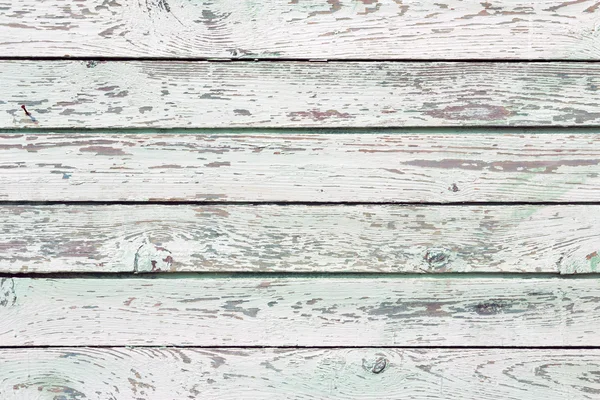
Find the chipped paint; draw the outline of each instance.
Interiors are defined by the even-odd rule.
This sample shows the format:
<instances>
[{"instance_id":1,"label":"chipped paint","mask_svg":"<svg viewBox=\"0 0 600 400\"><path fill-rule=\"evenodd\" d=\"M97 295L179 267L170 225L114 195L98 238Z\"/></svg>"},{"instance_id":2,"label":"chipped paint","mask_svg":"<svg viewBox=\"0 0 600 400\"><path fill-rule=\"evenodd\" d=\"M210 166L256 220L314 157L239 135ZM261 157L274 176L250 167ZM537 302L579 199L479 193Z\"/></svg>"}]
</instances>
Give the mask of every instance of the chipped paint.
<instances>
[{"instance_id":1,"label":"chipped paint","mask_svg":"<svg viewBox=\"0 0 600 400\"><path fill-rule=\"evenodd\" d=\"M0 307L7 307L14 306L17 301L17 296L15 290L15 286L14 279L10 278L0 278Z\"/></svg>"}]
</instances>

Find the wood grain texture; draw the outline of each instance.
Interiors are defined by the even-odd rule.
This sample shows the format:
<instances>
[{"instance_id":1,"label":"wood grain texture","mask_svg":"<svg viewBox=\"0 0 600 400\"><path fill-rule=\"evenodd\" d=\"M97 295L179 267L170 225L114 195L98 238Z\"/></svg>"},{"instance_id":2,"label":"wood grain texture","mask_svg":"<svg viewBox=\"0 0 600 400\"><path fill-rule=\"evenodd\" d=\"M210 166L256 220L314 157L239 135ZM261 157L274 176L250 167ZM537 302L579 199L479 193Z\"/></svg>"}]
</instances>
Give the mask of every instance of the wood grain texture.
<instances>
[{"instance_id":1,"label":"wood grain texture","mask_svg":"<svg viewBox=\"0 0 600 400\"><path fill-rule=\"evenodd\" d=\"M530 133L514 131L510 134L505 131L445 132L446 133L365 130L344 134L310 134L294 131L217 131L194 134L147 132L139 134L95 133L76 132L61 134L9 134L0 136L0 200L21 201L124 201L130 200L193 201L298 201L430 202L597 201L600 188L600 137L594 129L578 135L569 130Z\"/></svg>"},{"instance_id":2,"label":"wood grain texture","mask_svg":"<svg viewBox=\"0 0 600 400\"><path fill-rule=\"evenodd\" d=\"M167 348L51 348L47 349L0 349L0 395L7 400L39 400L52 398L102 400L138 399L142 400L185 399L395 399L402 398L444 400L452 399L507 400L542 398L552 400L596 399L600 391L600 350L428 350L374 349L256 349L234 348L221 349Z\"/></svg>"},{"instance_id":3,"label":"wood grain texture","mask_svg":"<svg viewBox=\"0 0 600 400\"><path fill-rule=\"evenodd\" d=\"M595 279L536 278L532 279L435 277L341 277L195 276L174 278L80 279L1 278L0 342L4 346L60 345L71 346L181 345L200 346L541 346L599 346L600 342L597 332L600 325L600 282Z\"/></svg>"},{"instance_id":4,"label":"wood grain texture","mask_svg":"<svg viewBox=\"0 0 600 400\"><path fill-rule=\"evenodd\" d=\"M423 273L470 272L586 273L599 271L600 206L480 206L458 207L428 206L359 206L190 205L34 206L0 206L0 273L36 272L138 272L173 271L226 272L400 272Z\"/></svg>"},{"instance_id":5,"label":"wood grain texture","mask_svg":"<svg viewBox=\"0 0 600 400\"><path fill-rule=\"evenodd\" d=\"M347 127L520 126L544 126L599 125L600 115L597 106L600 102L600 65L589 63L457 63L450 62L410 63L372 62L368 63L250 62L223 63L205 62L141 61L96 63L89 61L0 61L0 80L4 86L0 106L0 128L69 128L152 127L156 128L267 127ZM25 105L33 117L26 115L20 106Z\"/></svg>"},{"instance_id":6,"label":"wood grain texture","mask_svg":"<svg viewBox=\"0 0 600 400\"><path fill-rule=\"evenodd\" d=\"M217 2L184 0L110 1L80 1L72 4L57 0L3 1L0 17L0 54L7 56L34 57L44 56L151 57L301 58L448 59L466 58L501 59L598 59L600 52L598 41L598 3L594 0L543 0L532 2L521 0L503 0L491 2L448 0L438 2L390 0L317 0L259 2L252 0L221 0Z\"/></svg>"}]
</instances>

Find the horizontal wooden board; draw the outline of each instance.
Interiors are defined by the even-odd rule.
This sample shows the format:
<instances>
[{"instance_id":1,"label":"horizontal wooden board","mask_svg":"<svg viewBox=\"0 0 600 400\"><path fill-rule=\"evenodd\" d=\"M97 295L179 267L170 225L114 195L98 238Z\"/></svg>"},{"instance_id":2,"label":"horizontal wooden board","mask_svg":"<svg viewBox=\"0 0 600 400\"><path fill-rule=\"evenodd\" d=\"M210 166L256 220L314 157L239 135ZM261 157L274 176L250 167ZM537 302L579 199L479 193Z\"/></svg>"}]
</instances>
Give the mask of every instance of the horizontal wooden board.
<instances>
[{"instance_id":1,"label":"horizontal wooden board","mask_svg":"<svg viewBox=\"0 0 600 400\"><path fill-rule=\"evenodd\" d=\"M71 346L181 345L200 346L545 346L600 346L600 281L593 279L538 278L532 279L434 277L330 277L205 276L166 278L86 279L82 278L62 279L0 278L0 342L4 346L58 345Z\"/></svg>"},{"instance_id":2,"label":"horizontal wooden board","mask_svg":"<svg viewBox=\"0 0 600 400\"><path fill-rule=\"evenodd\" d=\"M456 272L513 272L576 273L599 272L600 206L480 206L458 207L430 206L359 206L189 205L143 205L53 206L8 205L0 207L0 273L33 272L146 272L163 271L270 272L396 272L429 273Z\"/></svg>"},{"instance_id":3,"label":"horizontal wooden board","mask_svg":"<svg viewBox=\"0 0 600 400\"><path fill-rule=\"evenodd\" d=\"M34 57L47 56L148 57L308 58L441 59L471 58L528 59L598 59L600 52L598 41L598 4L591 0L547 0L532 2L521 0L503 0L492 2L446 0L442 2L389 0L316 0L259 2L248 0L193 1L189 0L103 1L65 3L59 0L3 2L0 17L0 54L7 56Z\"/></svg>"},{"instance_id":4,"label":"horizontal wooden board","mask_svg":"<svg viewBox=\"0 0 600 400\"><path fill-rule=\"evenodd\" d=\"M224 63L204 62L140 61L95 63L90 61L0 61L0 79L3 95L0 101L0 128L69 128L152 127L156 128L267 127L331 127L528 126L599 125L600 115L597 106L600 102L600 65L591 63L457 63L450 62L408 63L374 62L370 63L248 62ZM32 114L27 116L22 105Z\"/></svg>"},{"instance_id":5,"label":"horizontal wooden board","mask_svg":"<svg viewBox=\"0 0 600 400\"><path fill-rule=\"evenodd\" d=\"M303 131L223 131L193 134L149 132L139 134L93 133L78 132L46 135L26 134L0 134L0 200L21 201L125 201L133 200L188 201L298 201L430 202L597 201L600 190L600 136L594 129L585 134L575 134L570 130L528 133L498 131L454 132L437 133L402 131L338 131L352 134L310 133Z\"/></svg>"},{"instance_id":6,"label":"horizontal wooden board","mask_svg":"<svg viewBox=\"0 0 600 400\"><path fill-rule=\"evenodd\" d=\"M50 348L46 349L0 349L0 395L3 399L24 400L55 398L76 399L207 399L393 399L406 398L439 400L458 399L539 399L558 400L597 399L600 389L597 377L600 372L600 350L485 350L463 349L458 350L354 349L255 349L237 348L215 349L177 348Z\"/></svg>"}]
</instances>

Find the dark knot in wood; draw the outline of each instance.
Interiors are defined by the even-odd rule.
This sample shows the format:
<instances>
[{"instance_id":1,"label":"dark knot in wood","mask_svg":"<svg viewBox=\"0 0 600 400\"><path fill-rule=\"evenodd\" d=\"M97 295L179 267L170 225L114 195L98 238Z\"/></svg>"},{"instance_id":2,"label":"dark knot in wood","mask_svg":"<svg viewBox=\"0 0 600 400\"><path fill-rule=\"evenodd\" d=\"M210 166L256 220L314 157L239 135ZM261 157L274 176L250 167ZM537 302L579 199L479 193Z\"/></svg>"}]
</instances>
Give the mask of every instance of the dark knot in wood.
<instances>
[{"instance_id":1,"label":"dark knot in wood","mask_svg":"<svg viewBox=\"0 0 600 400\"><path fill-rule=\"evenodd\" d=\"M424 258L428 265L433 268L441 268L447 265L450 261L448 252L446 249L434 248L432 249L428 249L425 254Z\"/></svg>"},{"instance_id":2,"label":"dark knot in wood","mask_svg":"<svg viewBox=\"0 0 600 400\"><path fill-rule=\"evenodd\" d=\"M371 369L371 372L375 374L379 374L383 372L387 366L388 362L386 358L380 357L375 362L375 363Z\"/></svg>"}]
</instances>

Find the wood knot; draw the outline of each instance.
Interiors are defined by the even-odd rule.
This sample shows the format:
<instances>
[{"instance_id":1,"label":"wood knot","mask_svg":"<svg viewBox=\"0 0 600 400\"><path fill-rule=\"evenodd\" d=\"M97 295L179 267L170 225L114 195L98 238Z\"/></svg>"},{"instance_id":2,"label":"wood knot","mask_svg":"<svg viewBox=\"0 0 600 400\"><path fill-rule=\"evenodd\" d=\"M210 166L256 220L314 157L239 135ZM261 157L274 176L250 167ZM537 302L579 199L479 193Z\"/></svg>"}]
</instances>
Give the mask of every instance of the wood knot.
<instances>
[{"instance_id":1,"label":"wood knot","mask_svg":"<svg viewBox=\"0 0 600 400\"><path fill-rule=\"evenodd\" d=\"M371 370L372 373L377 374L382 373L385 369L387 367L387 363L388 363L386 358L381 357L376 360L374 365Z\"/></svg>"},{"instance_id":2,"label":"wood knot","mask_svg":"<svg viewBox=\"0 0 600 400\"><path fill-rule=\"evenodd\" d=\"M456 184L457 183L453 183L449 188L448 186L448 190L454 192L458 192L460 190Z\"/></svg>"},{"instance_id":3,"label":"wood knot","mask_svg":"<svg viewBox=\"0 0 600 400\"><path fill-rule=\"evenodd\" d=\"M160 246L154 245L147 238L145 243L140 246L135 254L134 261L134 266L133 268L135 273L156 272L167 271L171 270L174 261L170 251Z\"/></svg>"},{"instance_id":4,"label":"wood knot","mask_svg":"<svg viewBox=\"0 0 600 400\"><path fill-rule=\"evenodd\" d=\"M450 261L449 251L447 249L439 248L433 248L427 250L424 257L425 260L430 267L437 269L445 267Z\"/></svg>"},{"instance_id":5,"label":"wood knot","mask_svg":"<svg viewBox=\"0 0 600 400\"><path fill-rule=\"evenodd\" d=\"M11 278L0 278L0 306L4 307L11 306L15 305L17 297L15 291L14 284L14 280Z\"/></svg>"},{"instance_id":6,"label":"wood knot","mask_svg":"<svg viewBox=\"0 0 600 400\"><path fill-rule=\"evenodd\" d=\"M505 307L504 305L499 303L493 302L488 302L490 303L485 303L477 304L475 307L475 312L480 315L493 315L501 313L503 308Z\"/></svg>"},{"instance_id":7,"label":"wood knot","mask_svg":"<svg viewBox=\"0 0 600 400\"><path fill-rule=\"evenodd\" d=\"M374 362L370 363L363 359L363 367L365 370L370 372L374 374L379 374L383 372L386 368L388 364L388 360L384 357L378 357Z\"/></svg>"}]
</instances>

